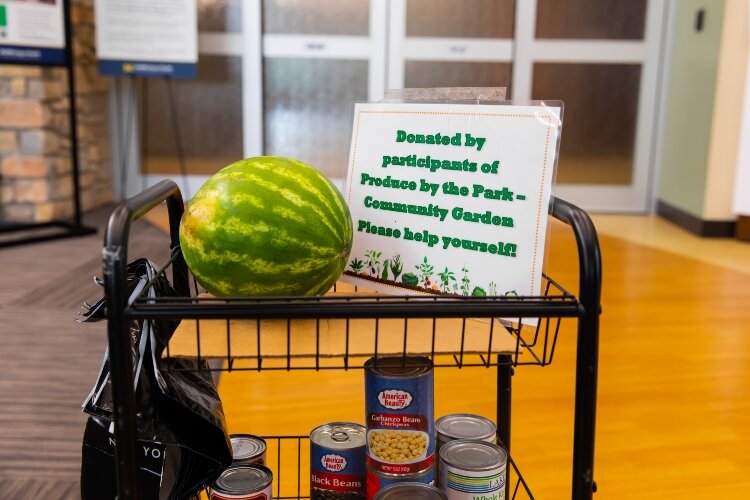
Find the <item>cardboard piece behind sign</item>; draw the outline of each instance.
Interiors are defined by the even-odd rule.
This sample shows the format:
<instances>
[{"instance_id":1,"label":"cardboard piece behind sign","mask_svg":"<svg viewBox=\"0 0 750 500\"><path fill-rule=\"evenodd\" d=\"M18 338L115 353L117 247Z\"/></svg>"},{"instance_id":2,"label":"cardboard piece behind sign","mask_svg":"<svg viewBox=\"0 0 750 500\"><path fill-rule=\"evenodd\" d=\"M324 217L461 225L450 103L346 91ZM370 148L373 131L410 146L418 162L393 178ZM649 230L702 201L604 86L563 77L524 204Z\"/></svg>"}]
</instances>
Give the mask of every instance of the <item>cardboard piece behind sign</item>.
<instances>
[{"instance_id":1,"label":"cardboard piece behind sign","mask_svg":"<svg viewBox=\"0 0 750 500\"><path fill-rule=\"evenodd\" d=\"M345 319L322 320L289 320L291 343L287 346L287 320L230 320L231 351L227 350L227 320L200 320L200 353L203 358L226 358L230 351L232 358L253 358L259 355L258 333L260 332L260 357L265 358L286 358L288 347L291 356L298 358L331 357L340 357L348 352L349 356L370 357L375 351L375 319L349 319L349 335L347 351L347 323ZM435 320L435 355L460 354L462 341L464 354L512 353L516 351L516 338L509 333L497 319L491 328L490 319L466 319L463 340L461 332L464 327L464 320L459 318L448 318ZM379 319L377 349L378 355L403 354L404 319ZM170 340L169 357L196 357L198 352L196 320L183 320ZM408 319L408 333L407 352L414 355L432 354L433 319ZM354 295L354 286L338 283L336 292L330 292L326 295ZM373 290L359 288L356 295L373 295ZM316 332L319 332L319 342L316 346ZM490 332L493 340L490 348Z\"/></svg>"}]
</instances>

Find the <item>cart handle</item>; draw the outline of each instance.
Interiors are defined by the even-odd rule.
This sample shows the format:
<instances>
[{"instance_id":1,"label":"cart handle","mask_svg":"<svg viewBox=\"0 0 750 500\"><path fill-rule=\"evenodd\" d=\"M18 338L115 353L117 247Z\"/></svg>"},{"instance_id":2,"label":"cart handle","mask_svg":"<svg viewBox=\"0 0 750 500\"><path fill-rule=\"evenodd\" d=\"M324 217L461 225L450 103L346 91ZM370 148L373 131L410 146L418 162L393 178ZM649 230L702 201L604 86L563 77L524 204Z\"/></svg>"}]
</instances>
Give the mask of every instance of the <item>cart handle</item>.
<instances>
[{"instance_id":1,"label":"cart handle","mask_svg":"<svg viewBox=\"0 0 750 500\"><path fill-rule=\"evenodd\" d=\"M579 280L578 301L584 311L578 322L576 367L575 415L574 428L572 499L591 499L595 488L593 477L598 367L599 333L599 318L601 311L601 286L602 282L601 253L597 234L594 225L586 212L566 201L553 198L549 209L552 216L570 225L576 237L579 257Z\"/></svg>"},{"instance_id":2,"label":"cart handle","mask_svg":"<svg viewBox=\"0 0 750 500\"><path fill-rule=\"evenodd\" d=\"M114 427L117 488L119 500L137 500L141 498L137 470L136 440L137 436L135 399L132 384L132 361L130 353L130 336L126 334L128 320L124 312L127 305L127 297L122 286L126 281L127 249L131 225L136 220L161 203L166 200L170 219L170 236L172 250L179 245L179 221L184 210L184 206L180 190L173 181L164 180L117 206L109 218L104 238L103 259L103 273L105 294L108 316L107 328L114 409ZM178 256L173 277L175 288L181 294L189 294L186 265L182 257Z\"/></svg>"}]
</instances>

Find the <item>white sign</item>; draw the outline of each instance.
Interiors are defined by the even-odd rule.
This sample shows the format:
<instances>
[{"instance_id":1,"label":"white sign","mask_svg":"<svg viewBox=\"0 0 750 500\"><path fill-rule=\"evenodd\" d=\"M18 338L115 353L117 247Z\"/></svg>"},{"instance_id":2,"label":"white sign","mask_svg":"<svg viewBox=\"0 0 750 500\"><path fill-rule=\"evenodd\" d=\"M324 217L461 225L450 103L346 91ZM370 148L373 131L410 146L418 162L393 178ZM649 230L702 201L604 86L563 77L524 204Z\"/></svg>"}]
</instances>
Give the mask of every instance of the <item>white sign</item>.
<instances>
[{"instance_id":1,"label":"white sign","mask_svg":"<svg viewBox=\"0 0 750 500\"><path fill-rule=\"evenodd\" d=\"M561 105L482 105L460 104L380 103L355 105L348 175L345 193L352 215L354 227L354 243L344 279L359 285L393 293L429 293L471 296L516 294L520 296L540 294L547 225L547 216L561 124Z\"/></svg>"},{"instance_id":2,"label":"white sign","mask_svg":"<svg viewBox=\"0 0 750 500\"><path fill-rule=\"evenodd\" d=\"M1 0L0 5L0 61L7 62L21 61L26 62L35 62L41 64L61 64L65 62L65 37L63 15L63 0Z\"/></svg>"},{"instance_id":3,"label":"white sign","mask_svg":"<svg viewBox=\"0 0 750 500\"><path fill-rule=\"evenodd\" d=\"M197 0L96 0L95 6L97 55L100 73L107 75L116 75L194 77L198 58L197 41Z\"/></svg>"}]
</instances>

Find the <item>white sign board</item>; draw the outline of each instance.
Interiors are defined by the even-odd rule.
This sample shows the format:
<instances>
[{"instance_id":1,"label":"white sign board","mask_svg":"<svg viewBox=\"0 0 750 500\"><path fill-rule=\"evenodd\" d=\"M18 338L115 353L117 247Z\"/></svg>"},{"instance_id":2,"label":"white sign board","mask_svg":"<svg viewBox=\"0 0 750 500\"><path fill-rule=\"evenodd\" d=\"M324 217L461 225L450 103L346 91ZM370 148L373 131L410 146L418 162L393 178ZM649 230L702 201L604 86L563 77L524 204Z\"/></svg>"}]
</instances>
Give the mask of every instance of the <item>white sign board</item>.
<instances>
[{"instance_id":1,"label":"white sign board","mask_svg":"<svg viewBox=\"0 0 750 500\"><path fill-rule=\"evenodd\" d=\"M520 296L540 294L547 227L547 216L561 124L561 105L485 105L463 104L375 103L355 106L347 183L345 193L352 215L354 227L354 244L343 280L367 287L398 294L431 293L470 296L516 294Z\"/></svg>"},{"instance_id":2,"label":"white sign board","mask_svg":"<svg viewBox=\"0 0 750 500\"><path fill-rule=\"evenodd\" d=\"M182 78L195 78L197 58L197 0L96 0L95 6L97 55L100 73L115 76L129 75L136 76L168 76Z\"/></svg>"},{"instance_id":3,"label":"white sign board","mask_svg":"<svg viewBox=\"0 0 750 500\"><path fill-rule=\"evenodd\" d=\"M47 64L59 65L65 63L65 42L63 0L1 0L0 5L0 62L34 62L42 65Z\"/></svg>"}]
</instances>

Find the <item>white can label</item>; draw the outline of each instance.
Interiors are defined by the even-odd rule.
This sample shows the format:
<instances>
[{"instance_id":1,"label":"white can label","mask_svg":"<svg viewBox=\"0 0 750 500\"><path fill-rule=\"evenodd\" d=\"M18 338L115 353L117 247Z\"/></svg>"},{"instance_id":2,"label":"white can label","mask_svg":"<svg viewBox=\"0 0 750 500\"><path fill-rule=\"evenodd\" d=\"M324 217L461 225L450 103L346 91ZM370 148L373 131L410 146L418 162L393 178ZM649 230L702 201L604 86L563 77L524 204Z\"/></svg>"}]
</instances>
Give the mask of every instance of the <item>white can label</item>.
<instances>
[{"instance_id":1,"label":"white can label","mask_svg":"<svg viewBox=\"0 0 750 500\"><path fill-rule=\"evenodd\" d=\"M506 485L506 464L489 471L467 471L456 468L441 461L440 468L440 485L446 494L449 500L504 500Z\"/></svg>"}]
</instances>

